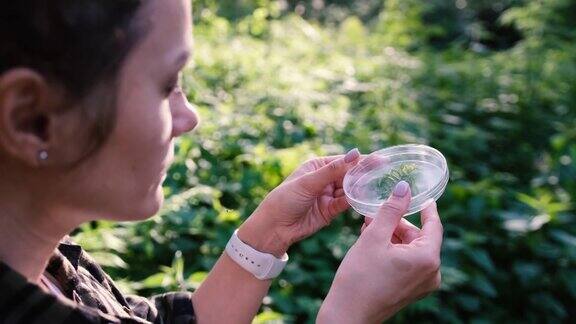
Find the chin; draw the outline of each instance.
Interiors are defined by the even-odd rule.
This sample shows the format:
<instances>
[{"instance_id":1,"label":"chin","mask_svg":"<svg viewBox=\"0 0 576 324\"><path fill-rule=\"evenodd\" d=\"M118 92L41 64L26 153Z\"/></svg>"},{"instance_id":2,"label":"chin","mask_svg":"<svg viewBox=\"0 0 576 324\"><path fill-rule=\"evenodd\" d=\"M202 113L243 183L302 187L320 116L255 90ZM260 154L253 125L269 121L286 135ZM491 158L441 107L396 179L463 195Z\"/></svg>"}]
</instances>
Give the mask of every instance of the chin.
<instances>
[{"instance_id":1,"label":"chin","mask_svg":"<svg viewBox=\"0 0 576 324\"><path fill-rule=\"evenodd\" d=\"M117 221L140 221L148 219L156 215L162 206L164 201L164 197L162 187L160 187L155 194L145 198L139 203L134 203L132 206L135 208L122 214L124 215L115 219Z\"/></svg>"},{"instance_id":2,"label":"chin","mask_svg":"<svg viewBox=\"0 0 576 324\"><path fill-rule=\"evenodd\" d=\"M164 202L164 196L163 191L160 185L159 189L154 197L152 197L142 204L141 211L138 218L140 220L144 220L156 215L158 213Z\"/></svg>"}]
</instances>

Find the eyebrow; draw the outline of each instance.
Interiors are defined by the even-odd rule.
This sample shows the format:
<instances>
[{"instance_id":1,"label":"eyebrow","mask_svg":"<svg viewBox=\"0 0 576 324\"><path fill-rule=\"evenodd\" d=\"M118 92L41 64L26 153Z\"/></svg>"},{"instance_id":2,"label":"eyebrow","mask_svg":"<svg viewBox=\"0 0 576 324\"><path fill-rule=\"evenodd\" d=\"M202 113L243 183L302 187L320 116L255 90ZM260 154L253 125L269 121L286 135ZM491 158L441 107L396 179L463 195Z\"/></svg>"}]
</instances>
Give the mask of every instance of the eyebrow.
<instances>
[{"instance_id":1,"label":"eyebrow","mask_svg":"<svg viewBox=\"0 0 576 324\"><path fill-rule=\"evenodd\" d=\"M179 54L175 62L175 66L176 64L178 68L182 68L187 62L189 59L191 55L191 53L189 50L185 50L181 53Z\"/></svg>"}]
</instances>

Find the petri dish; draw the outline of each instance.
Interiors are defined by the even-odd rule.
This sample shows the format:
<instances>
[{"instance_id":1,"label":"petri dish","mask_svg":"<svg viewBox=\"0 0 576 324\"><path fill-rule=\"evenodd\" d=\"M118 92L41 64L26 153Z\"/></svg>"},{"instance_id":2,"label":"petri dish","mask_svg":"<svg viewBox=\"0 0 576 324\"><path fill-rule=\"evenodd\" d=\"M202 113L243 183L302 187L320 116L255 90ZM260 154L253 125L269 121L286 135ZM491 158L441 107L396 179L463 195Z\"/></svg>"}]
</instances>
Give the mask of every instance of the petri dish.
<instances>
[{"instance_id":1,"label":"petri dish","mask_svg":"<svg viewBox=\"0 0 576 324\"><path fill-rule=\"evenodd\" d=\"M412 195L411 201L406 216L413 214L422 210L429 199L437 200L443 193L449 180L449 170L445 157L437 150L429 146L414 144L405 144L391 147L376 151L365 157L353 168L346 173L343 182L343 187L346 198L355 211L362 215L369 217L374 217L380 207L388 198L397 183L403 180L409 183Z\"/></svg>"}]
</instances>

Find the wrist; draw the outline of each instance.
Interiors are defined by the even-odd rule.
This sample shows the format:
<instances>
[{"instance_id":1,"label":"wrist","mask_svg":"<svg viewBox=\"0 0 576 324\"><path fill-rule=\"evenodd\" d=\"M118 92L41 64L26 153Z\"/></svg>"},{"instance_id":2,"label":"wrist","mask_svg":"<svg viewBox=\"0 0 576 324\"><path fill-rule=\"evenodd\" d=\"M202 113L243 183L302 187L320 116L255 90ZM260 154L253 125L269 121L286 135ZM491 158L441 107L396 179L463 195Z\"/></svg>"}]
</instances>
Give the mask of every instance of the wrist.
<instances>
[{"instance_id":1,"label":"wrist","mask_svg":"<svg viewBox=\"0 0 576 324\"><path fill-rule=\"evenodd\" d=\"M341 305L341 303L335 302L331 299L327 297L322 304L317 316L316 323L319 324L323 324L327 323L334 324L344 323L357 324L370 323L370 321L362 316L362 312L358 312L358 310L354 310L349 308L350 300L345 303L345 305Z\"/></svg>"},{"instance_id":2,"label":"wrist","mask_svg":"<svg viewBox=\"0 0 576 324\"><path fill-rule=\"evenodd\" d=\"M284 241L278 234L277 229L270 225L251 216L251 217L242 224L238 230L238 235L239 239L253 248L258 251L271 254L280 259L287 251L290 245L290 244Z\"/></svg>"},{"instance_id":3,"label":"wrist","mask_svg":"<svg viewBox=\"0 0 576 324\"><path fill-rule=\"evenodd\" d=\"M317 316L317 323L351 323L355 324L374 323L380 323L390 318L404 306L402 305L385 306L381 305L370 305L369 303L361 302L350 293L351 289L346 289L336 292L333 285L323 303Z\"/></svg>"}]
</instances>

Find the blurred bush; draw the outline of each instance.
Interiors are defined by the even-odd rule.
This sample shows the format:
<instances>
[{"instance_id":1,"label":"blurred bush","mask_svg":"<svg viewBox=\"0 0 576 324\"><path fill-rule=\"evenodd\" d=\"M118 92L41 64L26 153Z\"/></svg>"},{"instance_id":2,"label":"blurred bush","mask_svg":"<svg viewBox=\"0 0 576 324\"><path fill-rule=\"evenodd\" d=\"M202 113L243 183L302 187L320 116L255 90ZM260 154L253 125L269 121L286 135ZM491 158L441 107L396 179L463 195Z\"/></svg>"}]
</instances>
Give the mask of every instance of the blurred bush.
<instances>
[{"instance_id":1,"label":"blurred bush","mask_svg":"<svg viewBox=\"0 0 576 324\"><path fill-rule=\"evenodd\" d=\"M177 141L176 159L165 185L167 200L161 214L139 224L92 223L83 226L75 238L97 257L126 290L143 294L178 289L195 289L221 254L231 232L252 212L268 191L278 185L297 165L311 156L342 153L355 146L365 153L391 145L416 142L435 146L447 156L451 170L451 183L438 205L446 228L443 250L443 284L440 291L410 306L393 318L391 322L512 323L570 322L576 318L576 226L574 203L576 192L576 4L569 0L515 1L343 1L202 1L195 1L196 44L194 65L185 73L185 86L190 99L197 105L204 123L199 130ZM291 248L291 263L273 286L256 322L312 322L342 257L358 236L361 218L349 212L321 232Z\"/></svg>"}]
</instances>

